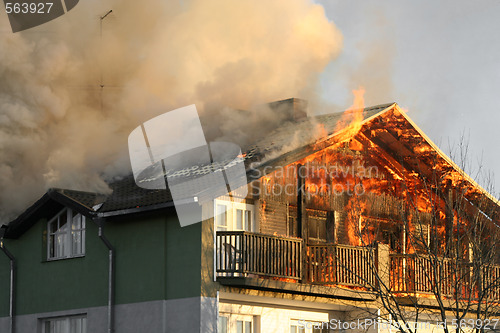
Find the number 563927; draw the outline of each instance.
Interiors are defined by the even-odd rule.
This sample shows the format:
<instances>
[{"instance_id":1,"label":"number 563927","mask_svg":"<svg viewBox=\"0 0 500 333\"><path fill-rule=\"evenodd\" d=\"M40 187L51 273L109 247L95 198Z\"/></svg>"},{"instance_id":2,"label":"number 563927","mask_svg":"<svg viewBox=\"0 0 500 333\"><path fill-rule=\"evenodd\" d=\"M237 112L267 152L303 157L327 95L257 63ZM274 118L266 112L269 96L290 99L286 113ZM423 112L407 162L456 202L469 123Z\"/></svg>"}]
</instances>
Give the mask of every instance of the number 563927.
<instances>
[{"instance_id":1,"label":"number 563927","mask_svg":"<svg viewBox=\"0 0 500 333\"><path fill-rule=\"evenodd\" d=\"M38 14L44 14L49 13L54 3L42 3L44 2L38 3L33 2L29 3L25 2L26 3L14 3L6 2L5 6L7 14L25 14L29 13L33 14L37 13Z\"/></svg>"}]
</instances>

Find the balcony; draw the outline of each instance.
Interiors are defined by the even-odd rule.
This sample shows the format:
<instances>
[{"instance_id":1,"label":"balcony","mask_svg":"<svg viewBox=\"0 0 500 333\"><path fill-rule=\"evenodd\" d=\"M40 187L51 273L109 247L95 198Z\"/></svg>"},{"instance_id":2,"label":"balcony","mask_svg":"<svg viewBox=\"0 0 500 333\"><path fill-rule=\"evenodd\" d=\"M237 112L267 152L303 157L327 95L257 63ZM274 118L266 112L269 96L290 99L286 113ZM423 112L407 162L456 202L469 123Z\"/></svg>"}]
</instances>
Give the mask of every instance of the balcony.
<instances>
[{"instance_id":1,"label":"balcony","mask_svg":"<svg viewBox=\"0 0 500 333\"><path fill-rule=\"evenodd\" d=\"M440 295L466 300L466 299L477 300L485 294L481 292L481 288L489 288L488 299L500 300L500 266L496 265L491 265L479 268L475 267L473 263L463 261L461 262L447 258L436 256L428 256L409 254L390 254L390 286L392 291L396 293L410 293Z\"/></svg>"},{"instance_id":2,"label":"balcony","mask_svg":"<svg viewBox=\"0 0 500 333\"><path fill-rule=\"evenodd\" d=\"M300 280L302 277L302 262L303 241L300 239L296 239L265 235L247 232L217 232L216 243L216 271L218 276L241 276L257 275L271 277L277 277L285 279Z\"/></svg>"},{"instance_id":3,"label":"balcony","mask_svg":"<svg viewBox=\"0 0 500 333\"><path fill-rule=\"evenodd\" d=\"M361 287L373 286L375 282L374 268L372 257L374 249L368 248L340 245L305 245L302 239L273 236L246 232L233 231L229 232L217 232L216 241L216 272L218 277L268 277L290 282L298 282L322 285L339 285Z\"/></svg>"},{"instance_id":4,"label":"balcony","mask_svg":"<svg viewBox=\"0 0 500 333\"><path fill-rule=\"evenodd\" d=\"M273 288L281 289L285 282L288 289L294 284L294 291L306 290L305 286L318 286L322 293L330 293L339 286L344 290L349 290L357 292L345 297L365 297L362 292L369 293L378 290L380 285L388 286L392 293L399 295L438 295L462 299L477 299L481 287L486 285L493 286L493 290L489 294L489 298L500 300L500 266L493 265L481 269L480 279L473 278L473 274L478 274L472 263L455 261L451 259L419 255L390 253L387 246L381 244L374 247L361 247L333 244L307 244L301 239L275 236L239 231L224 232L216 233L216 273L219 281L234 278L254 281L251 287L263 287L266 280L275 282ZM493 285L491 281L499 281Z\"/></svg>"}]
</instances>

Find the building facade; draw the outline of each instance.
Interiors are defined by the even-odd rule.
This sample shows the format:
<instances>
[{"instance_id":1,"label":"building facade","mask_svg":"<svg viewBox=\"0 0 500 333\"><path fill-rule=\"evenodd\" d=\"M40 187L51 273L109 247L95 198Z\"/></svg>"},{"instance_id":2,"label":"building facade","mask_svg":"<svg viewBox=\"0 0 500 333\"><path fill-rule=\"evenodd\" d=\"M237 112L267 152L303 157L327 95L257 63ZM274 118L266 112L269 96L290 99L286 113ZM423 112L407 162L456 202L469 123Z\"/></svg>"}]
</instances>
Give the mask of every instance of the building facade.
<instances>
[{"instance_id":1,"label":"building facade","mask_svg":"<svg viewBox=\"0 0 500 333\"><path fill-rule=\"evenodd\" d=\"M264 333L268 332L391 331L390 322L411 322L417 312L416 321L428 323L425 331L439 329L443 309L451 322L456 316L454 309L469 309L464 318L498 315L495 305L500 296L500 272L494 247L499 211L498 201L473 181L432 143L395 103L360 110L360 118L338 128L343 114L324 115L313 121L298 119L248 148L243 155L248 175L247 196L223 195L205 206L199 223L185 227L180 227L169 191L139 189L131 176L112 183L113 194L106 195L53 188L17 218L2 228L2 249L5 254L0 259L0 315L0 332L80 333L91 332L213 332ZM301 114L303 102L294 99L281 102L293 118ZM300 145L290 146L291 138L299 139ZM488 310L477 309L477 304L486 304ZM409 314L398 316L396 311Z\"/></svg>"}]
</instances>

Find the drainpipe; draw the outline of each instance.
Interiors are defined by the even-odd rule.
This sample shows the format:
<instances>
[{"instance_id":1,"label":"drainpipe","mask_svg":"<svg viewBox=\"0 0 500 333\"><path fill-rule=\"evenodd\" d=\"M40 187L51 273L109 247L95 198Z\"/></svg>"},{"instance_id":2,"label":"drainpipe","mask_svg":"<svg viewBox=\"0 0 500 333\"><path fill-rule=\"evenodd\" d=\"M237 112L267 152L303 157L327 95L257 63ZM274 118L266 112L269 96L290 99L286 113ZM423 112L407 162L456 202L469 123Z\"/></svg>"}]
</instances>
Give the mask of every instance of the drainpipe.
<instances>
[{"instance_id":1,"label":"drainpipe","mask_svg":"<svg viewBox=\"0 0 500 333\"><path fill-rule=\"evenodd\" d=\"M301 281L306 282L306 272L307 266L306 262L307 254L307 218L306 203L305 178L303 174L304 165L298 164L296 169L297 175L297 211L298 231L298 235L302 240L302 247L300 265L300 275Z\"/></svg>"},{"instance_id":2,"label":"drainpipe","mask_svg":"<svg viewBox=\"0 0 500 333\"><path fill-rule=\"evenodd\" d=\"M103 229L103 224L104 220L102 218L98 218L94 220L98 227L98 235L104 244L108 249L109 258L108 261L108 307L107 311L108 321L108 333L114 333L114 303L115 281L115 266L114 268L115 260L115 251L113 247L109 241L104 234Z\"/></svg>"},{"instance_id":3,"label":"drainpipe","mask_svg":"<svg viewBox=\"0 0 500 333\"><path fill-rule=\"evenodd\" d=\"M0 248L10 260L10 288L9 311L9 316L10 320L9 329L10 333L15 333L15 306L16 296L15 292L16 270L16 259L7 249L4 244L4 236L7 228L5 225L0 228Z\"/></svg>"},{"instance_id":4,"label":"drainpipe","mask_svg":"<svg viewBox=\"0 0 500 333\"><path fill-rule=\"evenodd\" d=\"M297 210L298 232L298 237L302 238L306 243L307 237L307 228L306 221L307 217L306 208L306 204L305 177L302 173L305 166L301 164L298 164L296 169L297 175Z\"/></svg>"}]
</instances>

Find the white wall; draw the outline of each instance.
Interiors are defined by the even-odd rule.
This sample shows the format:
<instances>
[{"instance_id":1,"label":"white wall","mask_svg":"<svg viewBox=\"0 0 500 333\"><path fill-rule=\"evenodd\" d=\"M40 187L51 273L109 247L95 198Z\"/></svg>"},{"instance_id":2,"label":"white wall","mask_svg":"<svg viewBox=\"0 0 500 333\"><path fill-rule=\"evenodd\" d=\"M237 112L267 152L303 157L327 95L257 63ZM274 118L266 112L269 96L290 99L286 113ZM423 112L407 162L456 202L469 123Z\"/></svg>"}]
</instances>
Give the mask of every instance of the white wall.
<instances>
[{"instance_id":1,"label":"white wall","mask_svg":"<svg viewBox=\"0 0 500 333\"><path fill-rule=\"evenodd\" d=\"M343 315L343 312L337 311L325 311L323 312L311 310L311 311L282 308L276 308L264 306L233 304L221 302L219 305L219 314L237 318L240 316L253 316L255 330L254 333L290 333L290 325L292 321L301 320L316 322L327 322L336 316L340 319Z\"/></svg>"}]
</instances>

